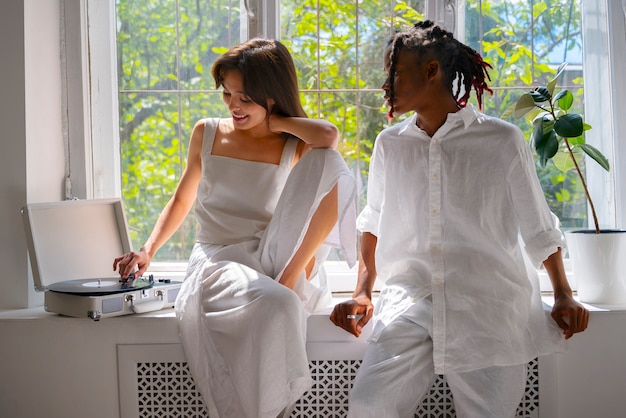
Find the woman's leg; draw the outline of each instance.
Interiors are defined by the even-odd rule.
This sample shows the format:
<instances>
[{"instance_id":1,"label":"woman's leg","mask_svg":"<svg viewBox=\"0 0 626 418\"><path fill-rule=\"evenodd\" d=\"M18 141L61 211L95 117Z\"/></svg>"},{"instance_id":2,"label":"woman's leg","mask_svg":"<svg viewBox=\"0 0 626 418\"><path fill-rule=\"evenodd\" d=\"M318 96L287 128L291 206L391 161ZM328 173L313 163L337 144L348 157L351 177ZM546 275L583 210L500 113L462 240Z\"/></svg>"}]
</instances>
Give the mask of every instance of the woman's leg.
<instances>
[{"instance_id":1,"label":"woman's leg","mask_svg":"<svg viewBox=\"0 0 626 418\"><path fill-rule=\"evenodd\" d=\"M338 187L336 184L331 191L322 199L316 211L312 217L305 235L297 250L283 271L279 281L282 284L293 289L301 272L305 270L307 279L309 279L315 263L315 254L321 246L336 224L338 219Z\"/></svg>"},{"instance_id":2,"label":"woman's leg","mask_svg":"<svg viewBox=\"0 0 626 418\"><path fill-rule=\"evenodd\" d=\"M313 277L318 267L324 262L330 246L340 246L350 259L354 259L356 248L356 234L354 200L356 186L353 178L342 157L336 150L324 149L315 149L310 151L296 164L289 176L271 220L259 244L259 257L264 273L295 291L303 302L307 311L316 310L327 297L328 292L322 275L319 275L319 288L306 280Z\"/></svg>"},{"instance_id":3,"label":"woman's leg","mask_svg":"<svg viewBox=\"0 0 626 418\"><path fill-rule=\"evenodd\" d=\"M207 261L204 266L199 265L193 277L186 279L195 281L194 290L183 304L177 307L182 342L190 369L197 387L204 397L210 416L252 418L275 418L283 410L293 405L312 385L305 348L306 317L301 303L295 293L259 272L239 263L225 261L216 263Z\"/></svg>"}]
</instances>

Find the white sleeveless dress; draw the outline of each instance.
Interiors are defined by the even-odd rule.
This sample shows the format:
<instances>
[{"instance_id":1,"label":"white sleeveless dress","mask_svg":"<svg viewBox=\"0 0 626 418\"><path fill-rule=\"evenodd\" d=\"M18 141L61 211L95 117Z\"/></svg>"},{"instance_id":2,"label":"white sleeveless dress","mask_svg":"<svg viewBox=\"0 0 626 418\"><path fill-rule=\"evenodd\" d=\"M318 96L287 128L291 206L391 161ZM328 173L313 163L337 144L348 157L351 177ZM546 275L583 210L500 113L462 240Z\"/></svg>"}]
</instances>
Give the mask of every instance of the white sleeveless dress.
<instances>
[{"instance_id":1,"label":"white sleeveless dress","mask_svg":"<svg viewBox=\"0 0 626 418\"><path fill-rule=\"evenodd\" d=\"M305 348L306 315L331 304L331 299L322 265L331 246L341 247L349 265L353 265L356 259L355 182L340 154L336 150L312 149L291 169L298 140L287 140L279 165L241 160L210 154L219 119L206 119L202 153L202 176L195 209L199 227L196 243L190 257L187 274L176 303L181 338L189 367L197 387L203 396L211 418L275 418L283 411L288 411L312 384ZM320 202L337 183L339 192L339 221L318 253L311 281L302 273L293 291L278 283L278 279L296 251Z\"/></svg>"}]
</instances>

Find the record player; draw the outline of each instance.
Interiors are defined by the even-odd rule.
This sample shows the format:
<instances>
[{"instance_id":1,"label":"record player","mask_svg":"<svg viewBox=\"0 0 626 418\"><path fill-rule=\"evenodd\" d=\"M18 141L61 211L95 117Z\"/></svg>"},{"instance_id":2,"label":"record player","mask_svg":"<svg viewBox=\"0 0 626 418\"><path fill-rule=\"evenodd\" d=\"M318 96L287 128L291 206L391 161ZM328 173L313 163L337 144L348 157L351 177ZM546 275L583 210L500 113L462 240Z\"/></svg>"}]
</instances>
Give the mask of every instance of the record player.
<instances>
[{"instance_id":1,"label":"record player","mask_svg":"<svg viewBox=\"0 0 626 418\"><path fill-rule=\"evenodd\" d=\"M97 321L101 318L154 311L173 307L182 283L165 279L155 280L152 275L136 278L132 276L122 280L112 267L114 258L132 250L125 213L121 199L94 199L90 200L70 200L61 202L28 204L21 209L35 289L44 292L44 306L46 311L73 317L87 317Z\"/></svg>"}]
</instances>

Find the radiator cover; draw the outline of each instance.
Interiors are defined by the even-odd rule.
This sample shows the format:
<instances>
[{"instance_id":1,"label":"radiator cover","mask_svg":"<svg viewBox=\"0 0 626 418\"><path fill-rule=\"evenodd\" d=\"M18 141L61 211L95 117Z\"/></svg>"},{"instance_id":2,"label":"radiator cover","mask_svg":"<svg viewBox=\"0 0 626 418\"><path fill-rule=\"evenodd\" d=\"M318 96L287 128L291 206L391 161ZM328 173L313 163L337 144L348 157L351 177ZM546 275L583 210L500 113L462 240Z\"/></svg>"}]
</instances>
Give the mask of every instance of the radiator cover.
<instances>
[{"instance_id":1,"label":"radiator cover","mask_svg":"<svg viewBox=\"0 0 626 418\"><path fill-rule=\"evenodd\" d=\"M120 418L181 417L179 418L204 418L208 416L200 394L196 389L185 360L181 344L143 344L141 345L118 345L118 363L120 395ZM354 359L328 360L312 360L309 363L314 383L313 388L299 400L291 416L293 418L342 418L346 416L349 391L361 361ZM415 418L452 418L456 416L451 392L443 376L438 376L429 393L415 413ZM539 378L538 361L535 359L528 364L528 375L525 393L517 411L517 417L530 418L537 418L539 407Z\"/></svg>"}]
</instances>

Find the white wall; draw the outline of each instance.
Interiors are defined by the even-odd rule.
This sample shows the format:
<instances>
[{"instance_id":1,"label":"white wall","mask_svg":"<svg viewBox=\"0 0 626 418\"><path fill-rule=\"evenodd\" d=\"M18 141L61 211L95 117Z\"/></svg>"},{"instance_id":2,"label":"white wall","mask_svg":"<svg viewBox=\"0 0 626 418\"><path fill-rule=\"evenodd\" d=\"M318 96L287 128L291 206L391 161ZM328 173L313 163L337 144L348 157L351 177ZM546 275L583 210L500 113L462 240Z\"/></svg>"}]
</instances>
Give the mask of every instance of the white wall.
<instances>
[{"instance_id":1,"label":"white wall","mask_svg":"<svg viewBox=\"0 0 626 418\"><path fill-rule=\"evenodd\" d=\"M0 98L0 141L2 148L0 155L0 187L2 191L0 202L0 270L4 272L0 278L0 282L5 290L0 293L0 307L20 306L25 304L28 298L26 286L20 286L20 280L27 278L26 254L20 250L24 244L19 223L19 207L26 199L25 101L24 44L24 14L22 1L12 0L0 4L0 75L0 90L2 94Z\"/></svg>"},{"instance_id":2,"label":"white wall","mask_svg":"<svg viewBox=\"0 0 626 418\"><path fill-rule=\"evenodd\" d=\"M27 418L31 417L54 418L114 418L119 416L117 354L117 344L154 344L179 343L177 322L173 314L169 318L130 316L104 319L98 323L89 319L71 318L29 310L11 319L4 319L0 312L0 418Z\"/></svg>"},{"instance_id":3,"label":"white wall","mask_svg":"<svg viewBox=\"0 0 626 418\"><path fill-rule=\"evenodd\" d=\"M61 93L59 0L51 0L43 2L35 0L4 0L0 5L0 87L0 125L2 129L0 136L2 147L0 154L0 186L3 192L0 202L0 283L0 308L18 308L41 305L43 296L35 293L29 270L23 229L19 209L28 202L53 201L62 199L65 158L61 122Z\"/></svg>"}]
</instances>

